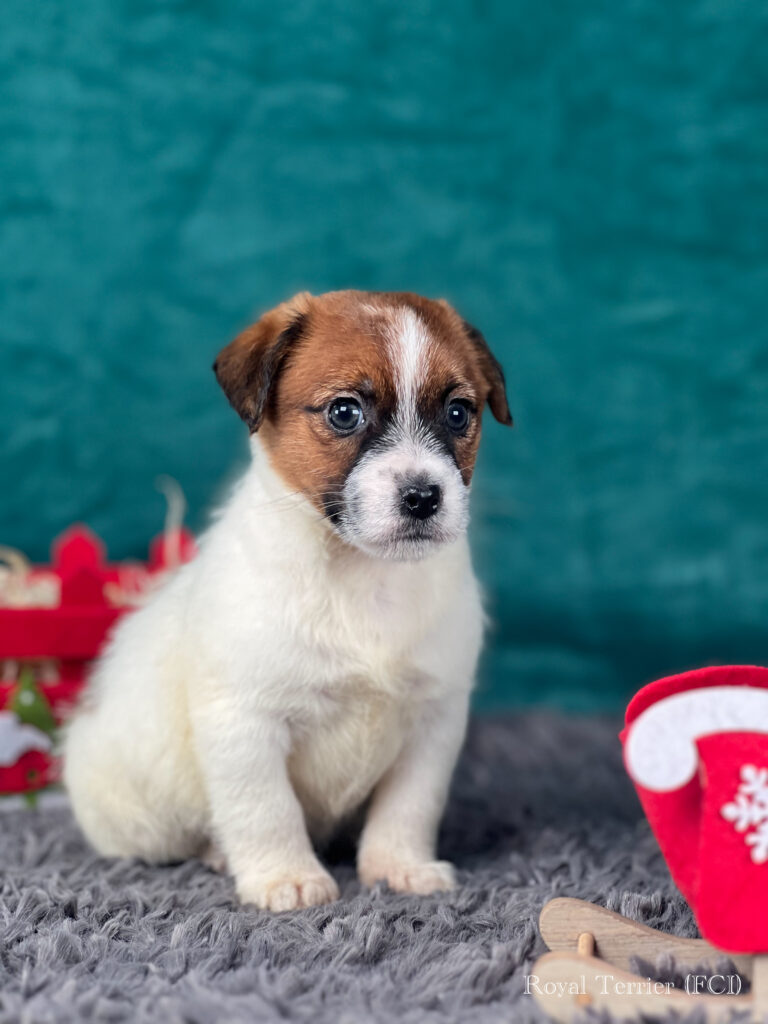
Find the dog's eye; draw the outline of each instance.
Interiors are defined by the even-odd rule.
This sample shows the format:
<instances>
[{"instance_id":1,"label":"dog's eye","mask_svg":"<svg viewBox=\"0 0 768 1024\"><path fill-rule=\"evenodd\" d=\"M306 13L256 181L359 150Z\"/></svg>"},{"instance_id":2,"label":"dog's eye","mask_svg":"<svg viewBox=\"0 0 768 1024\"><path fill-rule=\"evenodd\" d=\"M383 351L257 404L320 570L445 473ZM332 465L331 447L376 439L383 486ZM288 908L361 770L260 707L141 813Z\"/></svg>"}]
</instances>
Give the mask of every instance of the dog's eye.
<instances>
[{"instance_id":1,"label":"dog's eye","mask_svg":"<svg viewBox=\"0 0 768 1024\"><path fill-rule=\"evenodd\" d=\"M470 410L468 404L462 400L455 399L448 403L446 409L446 420L450 428L457 433L461 433L466 430L470 417Z\"/></svg>"},{"instance_id":2,"label":"dog's eye","mask_svg":"<svg viewBox=\"0 0 768 1024\"><path fill-rule=\"evenodd\" d=\"M349 398L335 399L328 408L327 417L330 424L339 434L350 434L361 426L364 418L362 408L356 400Z\"/></svg>"}]
</instances>

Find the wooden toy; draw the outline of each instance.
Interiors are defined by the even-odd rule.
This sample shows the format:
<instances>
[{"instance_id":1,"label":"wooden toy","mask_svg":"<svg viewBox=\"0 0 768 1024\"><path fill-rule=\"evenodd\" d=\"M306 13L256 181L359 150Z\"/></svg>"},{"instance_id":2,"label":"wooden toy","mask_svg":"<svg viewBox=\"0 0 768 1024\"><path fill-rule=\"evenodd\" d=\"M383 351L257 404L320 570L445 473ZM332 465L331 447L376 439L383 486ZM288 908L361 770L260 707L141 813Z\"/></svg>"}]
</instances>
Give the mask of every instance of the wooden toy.
<instances>
[{"instance_id":1,"label":"wooden toy","mask_svg":"<svg viewBox=\"0 0 768 1024\"><path fill-rule=\"evenodd\" d=\"M657 681L641 690L628 706L622 739L625 765L675 881L692 908L704 939L682 939L647 927L578 899L555 899L543 907L539 930L550 951L533 965L527 989L555 1020L568 1021L587 1007L622 1019L697 1012L702 1020L716 1023L739 1011L758 1021L768 1016L768 669L748 666L703 669ZM682 988L633 973L636 960L654 963L662 953L673 957L677 970L689 969Z\"/></svg>"}]
</instances>

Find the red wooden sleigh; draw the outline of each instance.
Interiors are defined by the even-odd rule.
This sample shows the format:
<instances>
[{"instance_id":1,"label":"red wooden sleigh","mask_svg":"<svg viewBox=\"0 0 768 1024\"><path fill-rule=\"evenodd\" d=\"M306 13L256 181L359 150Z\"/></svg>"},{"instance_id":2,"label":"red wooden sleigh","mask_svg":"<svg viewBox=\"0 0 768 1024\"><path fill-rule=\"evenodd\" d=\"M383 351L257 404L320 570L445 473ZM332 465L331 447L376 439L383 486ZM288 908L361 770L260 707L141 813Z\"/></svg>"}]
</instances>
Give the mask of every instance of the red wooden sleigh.
<instances>
[{"instance_id":1,"label":"red wooden sleigh","mask_svg":"<svg viewBox=\"0 0 768 1024\"><path fill-rule=\"evenodd\" d=\"M49 736L32 726L18 725L11 710L23 672L28 679L34 673L35 693L42 696L57 724L61 724L82 689L90 662L97 656L116 621L139 602L142 594L158 582L159 576L179 562L189 560L195 549L193 537L182 529L167 532L152 542L147 563L108 563L102 541L84 526L73 526L53 542L51 565L32 567L27 574L28 584L44 581L55 601L45 606L11 607L0 605L0 663L5 671L0 686L0 721L7 729L15 727L13 745L5 745L5 756L0 756L0 794L31 793L58 781L58 765ZM10 764L13 751L17 747L23 752Z\"/></svg>"}]
</instances>

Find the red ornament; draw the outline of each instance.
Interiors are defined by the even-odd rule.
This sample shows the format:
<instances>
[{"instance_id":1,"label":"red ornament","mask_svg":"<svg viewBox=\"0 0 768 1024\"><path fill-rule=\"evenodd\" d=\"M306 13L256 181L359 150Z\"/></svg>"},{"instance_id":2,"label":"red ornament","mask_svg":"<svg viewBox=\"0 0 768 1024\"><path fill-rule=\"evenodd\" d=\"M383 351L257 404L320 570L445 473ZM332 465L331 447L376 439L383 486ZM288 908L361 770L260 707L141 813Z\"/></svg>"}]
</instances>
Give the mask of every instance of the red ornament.
<instances>
[{"instance_id":1,"label":"red ornament","mask_svg":"<svg viewBox=\"0 0 768 1024\"><path fill-rule=\"evenodd\" d=\"M34 567L29 574L30 583L43 578L55 583L59 601L51 606L9 607L0 605L0 662L30 664L54 661L59 669L56 681L37 680L37 684L48 703L57 723L62 723L83 687L90 662L98 655L115 622L132 607L160 573L194 557L195 545L191 534L179 528L152 541L150 565L107 563L104 543L85 526L75 524L53 542L51 566ZM41 742L41 749L29 749L31 733L16 731L9 706L17 679L0 682L0 740L5 736L5 752L25 748L18 758L9 764L0 744L0 793L34 792L58 780L58 764Z\"/></svg>"},{"instance_id":2,"label":"red ornament","mask_svg":"<svg viewBox=\"0 0 768 1024\"><path fill-rule=\"evenodd\" d=\"M701 669L657 681L639 691L627 709L625 730L621 733L626 767L675 881L692 908L704 937L717 947L735 953L768 952L768 669L748 666Z\"/></svg>"}]
</instances>

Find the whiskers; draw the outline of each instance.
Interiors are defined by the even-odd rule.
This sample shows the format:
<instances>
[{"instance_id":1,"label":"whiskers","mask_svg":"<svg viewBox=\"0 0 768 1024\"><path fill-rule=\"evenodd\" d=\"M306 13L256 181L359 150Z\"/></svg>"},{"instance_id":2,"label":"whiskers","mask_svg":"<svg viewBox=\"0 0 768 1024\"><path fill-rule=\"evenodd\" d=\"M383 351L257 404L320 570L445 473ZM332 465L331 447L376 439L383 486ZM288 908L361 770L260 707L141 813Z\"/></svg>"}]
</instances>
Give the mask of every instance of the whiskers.
<instances>
[{"instance_id":1,"label":"whiskers","mask_svg":"<svg viewBox=\"0 0 768 1024\"><path fill-rule=\"evenodd\" d=\"M252 505L249 514L257 516L268 516L279 513L311 507L315 512L319 511L315 502L319 503L326 512L337 511L343 508L344 502L342 495L338 491L316 490L293 490L270 499L266 499Z\"/></svg>"}]
</instances>

